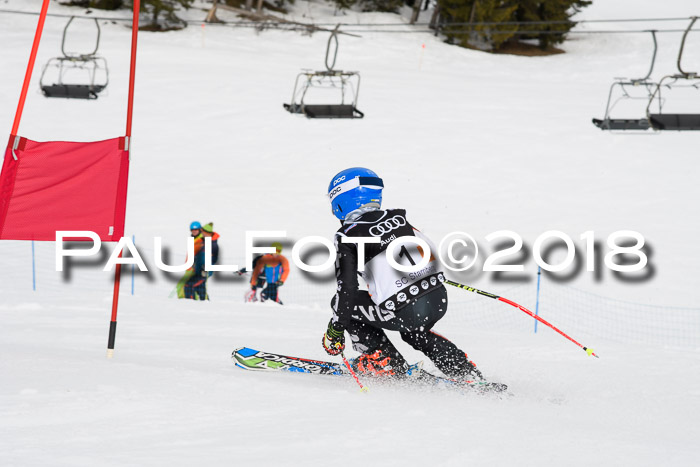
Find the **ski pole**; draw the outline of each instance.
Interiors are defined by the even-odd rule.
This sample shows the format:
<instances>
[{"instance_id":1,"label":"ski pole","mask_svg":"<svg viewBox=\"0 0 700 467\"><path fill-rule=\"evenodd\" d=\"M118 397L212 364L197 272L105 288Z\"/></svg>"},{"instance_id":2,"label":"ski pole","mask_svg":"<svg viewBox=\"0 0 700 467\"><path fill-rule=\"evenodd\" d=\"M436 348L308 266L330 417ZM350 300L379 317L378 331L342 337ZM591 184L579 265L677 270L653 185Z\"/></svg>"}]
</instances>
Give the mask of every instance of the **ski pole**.
<instances>
[{"instance_id":1,"label":"ski pole","mask_svg":"<svg viewBox=\"0 0 700 467\"><path fill-rule=\"evenodd\" d=\"M346 358L343 351L340 354L342 358L344 363L348 369L351 375L360 387L360 391L364 393L368 392L369 388L363 385L360 381L356 373L352 368L350 364Z\"/></svg>"},{"instance_id":2,"label":"ski pole","mask_svg":"<svg viewBox=\"0 0 700 467\"><path fill-rule=\"evenodd\" d=\"M450 285L494 299L506 303L519 309L538 321L552 329L585 351L589 355L599 358L592 349L584 346L575 340L553 325L524 307L508 299L465 285L454 282L446 279L445 282Z\"/></svg>"}]
</instances>

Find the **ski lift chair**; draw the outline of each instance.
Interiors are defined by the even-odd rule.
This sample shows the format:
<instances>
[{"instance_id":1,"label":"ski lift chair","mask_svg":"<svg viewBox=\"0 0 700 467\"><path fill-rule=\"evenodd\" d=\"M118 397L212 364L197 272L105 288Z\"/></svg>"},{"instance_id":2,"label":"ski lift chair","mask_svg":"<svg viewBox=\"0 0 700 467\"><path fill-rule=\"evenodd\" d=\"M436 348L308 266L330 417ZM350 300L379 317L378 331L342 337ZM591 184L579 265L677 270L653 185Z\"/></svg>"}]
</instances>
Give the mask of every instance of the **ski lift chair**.
<instances>
[{"instance_id":1,"label":"ski lift chair","mask_svg":"<svg viewBox=\"0 0 700 467\"><path fill-rule=\"evenodd\" d=\"M633 100L643 100L648 102L658 84L649 80L653 70L657 52L657 48L656 30L649 31L652 35L654 47L651 63L648 73L642 78L633 79L625 78L616 78L610 88L607 101L605 115L603 119L592 119L593 124L602 130L648 130L651 126L648 117L636 118L612 118L610 115L616 105L622 101ZM643 90L645 94L641 97L638 96L639 90ZM613 95L618 96L613 101Z\"/></svg>"},{"instance_id":2,"label":"ski lift chair","mask_svg":"<svg viewBox=\"0 0 700 467\"><path fill-rule=\"evenodd\" d=\"M332 32L328 40L325 60L326 70L322 71L305 70L297 75L290 104L283 104L284 109L293 114L302 114L309 118L351 119L364 117L364 113L357 109L357 104L360 82L360 72L334 70L338 51L337 27ZM305 102L308 91L314 88L318 88L335 90L340 93L340 103L328 104L310 104ZM331 64L329 58L331 46L334 41L335 46Z\"/></svg>"},{"instance_id":3,"label":"ski lift chair","mask_svg":"<svg viewBox=\"0 0 700 467\"><path fill-rule=\"evenodd\" d=\"M651 126L655 130L696 131L700 131L700 113L664 113L663 110L664 101L661 95L664 88L668 91L675 89L682 88L691 89L700 91L700 73L696 72L687 72L683 70L681 63L686 39L688 34L699 17L692 17L689 25L686 29L682 38L677 61L678 74L664 76L659 82L654 92L650 98L647 108L647 116ZM654 103L656 103L657 112L653 113L651 109Z\"/></svg>"},{"instance_id":4,"label":"ski lift chair","mask_svg":"<svg viewBox=\"0 0 700 467\"><path fill-rule=\"evenodd\" d=\"M96 55L99 45L101 30L97 19L93 19L97 29L97 36L94 50L88 53L75 53L67 52L65 48L66 38L68 29L75 17L71 17L64 28L61 49L63 56L51 58L44 67L40 79L40 86L43 94L47 97L83 99L97 99L98 95L108 86L108 69L106 60L102 57ZM79 82L65 80L66 76L70 74L70 79L75 79L76 70L85 77ZM54 75L56 79L49 81L49 75Z\"/></svg>"}]
</instances>

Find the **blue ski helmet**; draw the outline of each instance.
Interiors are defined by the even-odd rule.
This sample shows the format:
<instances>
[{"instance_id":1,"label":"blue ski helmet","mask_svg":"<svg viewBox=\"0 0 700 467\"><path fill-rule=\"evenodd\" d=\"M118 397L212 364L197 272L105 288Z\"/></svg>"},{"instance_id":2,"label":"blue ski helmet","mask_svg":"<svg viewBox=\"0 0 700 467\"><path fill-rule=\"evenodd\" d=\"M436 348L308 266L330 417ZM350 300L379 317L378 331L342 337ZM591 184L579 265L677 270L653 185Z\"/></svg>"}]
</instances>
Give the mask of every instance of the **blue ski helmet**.
<instances>
[{"instance_id":1,"label":"blue ski helmet","mask_svg":"<svg viewBox=\"0 0 700 467\"><path fill-rule=\"evenodd\" d=\"M328 190L328 194L331 204L333 213L339 220L344 220L347 214L367 204L374 203L379 207L381 204L382 198L383 180L379 178L375 172L366 168L356 167L344 170L335 175L329 185Z\"/></svg>"},{"instance_id":2,"label":"blue ski helmet","mask_svg":"<svg viewBox=\"0 0 700 467\"><path fill-rule=\"evenodd\" d=\"M190 224L190 230L201 229L202 226L201 226L200 222L196 221L195 221Z\"/></svg>"}]
</instances>

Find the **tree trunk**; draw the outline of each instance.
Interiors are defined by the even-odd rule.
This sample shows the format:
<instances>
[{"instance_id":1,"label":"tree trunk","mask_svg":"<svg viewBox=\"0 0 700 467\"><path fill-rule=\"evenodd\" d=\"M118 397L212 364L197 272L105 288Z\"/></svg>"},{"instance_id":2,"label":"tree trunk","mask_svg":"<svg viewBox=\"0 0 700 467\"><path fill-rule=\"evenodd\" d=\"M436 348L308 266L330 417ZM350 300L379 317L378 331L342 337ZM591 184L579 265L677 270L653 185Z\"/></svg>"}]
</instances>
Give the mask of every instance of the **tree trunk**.
<instances>
[{"instance_id":1,"label":"tree trunk","mask_svg":"<svg viewBox=\"0 0 700 467\"><path fill-rule=\"evenodd\" d=\"M472 6L470 14L469 23L473 23L469 26L470 34L470 40L475 39L474 28L473 24L475 18L476 8L479 0L475 0Z\"/></svg>"},{"instance_id":2,"label":"tree trunk","mask_svg":"<svg viewBox=\"0 0 700 467\"><path fill-rule=\"evenodd\" d=\"M258 0L257 5L257 12L258 14L262 14L263 2L263 0Z\"/></svg>"},{"instance_id":3,"label":"tree trunk","mask_svg":"<svg viewBox=\"0 0 700 467\"><path fill-rule=\"evenodd\" d=\"M252 11L252 8L253 0L246 0L245 5L245 9L249 11Z\"/></svg>"},{"instance_id":4,"label":"tree trunk","mask_svg":"<svg viewBox=\"0 0 700 467\"><path fill-rule=\"evenodd\" d=\"M433 29L437 29L439 16L440 14L440 9L441 9L439 5L437 5L433 12L429 25L429 28Z\"/></svg>"},{"instance_id":5,"label":"tree trunk","mask_svg":"<svg viewBox=\"0 0 700 467\"><path fill-rule=\"evenodd\" d=\"M205 22L210 23L217 23L221 21L216 17L216 12L217 8L218 0L213 0L212 5L212 7L209 11L206 17Z\"/></svg>"},{"instance_id":6,"label":"tree trunk","mask_svg":"<svg viewBox=\"0 0 700 467\"><path fill-rule=\"evenodd\" d=\"M414 24L417 22L420 13L423 0L415 0L413 7L413 10L412 15L410 20L410 24Z\"/></svg>"}]
</instances>

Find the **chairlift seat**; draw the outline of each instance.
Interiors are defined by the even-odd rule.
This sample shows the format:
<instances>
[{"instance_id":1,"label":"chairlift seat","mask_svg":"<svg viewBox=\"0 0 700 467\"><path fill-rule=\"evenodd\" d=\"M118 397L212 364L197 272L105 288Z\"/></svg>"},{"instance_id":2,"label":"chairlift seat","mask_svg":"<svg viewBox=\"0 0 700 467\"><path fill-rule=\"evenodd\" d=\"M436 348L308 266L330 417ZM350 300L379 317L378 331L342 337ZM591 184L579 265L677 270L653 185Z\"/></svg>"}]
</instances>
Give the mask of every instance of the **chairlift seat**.
<instances>
[{"instance_id":1,"label":"chairlift seat","mask_svg":"<svg viewBox=\"0 0 700 467\"><path fill-rule=\"evenodd\" d=\"M671 90L677 81L684 82L683 86L689 86L698 89L698 72L685 71L682 67L682 60L685 43L688 35L694 24L700 17L693 16L682 37L677 60L677 64L678 74L668 75L664 77L660 80L656 89L650 99L647 109L647 115L652 126L656 130L679 131L696 131L700 130L700 114L662 113L662 107L661 90L664 85ZM652 103L658 94L658 112L653 114L650 110ZM668 84L664 84L666 80L670 80Z\"/></svg>"},{"instance_id":2,"label":"chairlift seat","mask_svg":"<svg viewBox=\"0 0 700 467\"><path fill-rule=\"evenodd\" d=\"M646 119L609 119L591 119L594 125L602 130L648 130L650 127L650 122Z\"/></svg>"},{"instance_id":3,"label":"chairlift seat","mask_svg":"<svg viewBox=\"0 0 700 467\"><path fill-rule=\"evenodd\" d=\"M74 84L53 84L51 85L42 85L41 90L46 97L48 97L82 99L97 99L98 95L106 86L102 85Z\"/></svg>"},{"instance_id":4,"label":"chairlift seat","mask_svg":"<svg viewBox=\"0 0 700 467\"><path fill-rule=\"evenodd\" d=\"M98 98L98 94L106 88L109 80L107 62L103 57L96 55L99 47L101 31L97 19L93 18L97 33L94 50L87 52L76 53L66 50L65 46L68 29L75 17L71 17L64 28L61 46L62 56L50 58L44 66L39 82L43 95L50 98L63 98L93 100ZM64 82L65 73L74 70L81 70L85 79L79 80L83 82ZM54 70L57 75L55 79L51 77ZM47 74L50 69L52 73ZM76 78L71 77L71 81Z\"/></svg>"},{"instance_id":5,"label":"chairlift seat","mask_svg":"<svg viewBox=\"0 0 700 467\"><path fill-rule=\"evenodd\" d=\"M681 131L700 131L700 114L650 114L650 121L653 128L658 130Z\"/></svg>"},{"instance_id":6,"label":"chairlift seat","mask_svg":"<svg viewBox=\"0 0 700 467\"><path fill-rule=\"evenodd\" d=\"M649 80L654 68L658 46L655 29L650 31L653 41L653 50L650 67L646 75L640 78L630 78L616 77L610 87L607 101L604 119L592 119L593 124L602 130L616 130L620 131L631 130L639 130L643 131L647 130L651 127L648 118L627 119L623 118L610 118L610 114L612 110L619 101L627 99L633 100L638 99L627 92L627 87L643 87L647 93L644 100L653 99L653 94L652 89L658 89L658 84ZM621 93L613 102L614 90L618 88Z\"/></svg>"},{"instance_id":7,"label":"chairlift seat","mask_svg":"<svg viewBox=\"0 0 700 467\"><path fill-rule=\"evenodd\" d=\"M360 74L356 71L346 71L335 69L336 60L338 51L338 41L337 37L339 25L330 34L326 49L325 63L326 69L319 71L304 70L297 75L290 104L283 104L284 109L293 114L302 114L311 119L350 119L363 118L365 114L357 109L357 104L360 82ZM332 104L306 104L305 100L308 91L313 88L319 88L334 89L341 97ZM335 47L331 54L333 43Z\"/></svg>"},{"instance_id":8,"label":"chairlift seat","mask_svg":"<svg viewBox=\"0 0 700 467\"><path fill-rule=\"evenodd\" d=\"M284 109L291 113L296 114L300 114L304 113L301 106L297 104L291 103L293 104L283 104Z\"/></svg>"},{"instance_id":9,"label":"chairlift seat","mask_svg":"<svg viewBox=\"0 0 700 467\"><path fill-rule=\"evenodd\" d=\"M334 105L304 105L304 112L308 118L363 118L364 114L352 105L348 104L338 104Z\"/></svg>"},{"instance_id":10,"label":"chairlift seat","mask_svg":"<svg viewBox=\"0 0 700 467\"><path fill-rule=\"evenodd\" d=\"M360 111L354 106L350 104L318 105L320 104L309 105L287 104L283 104L284 108L291 113L303 114L308 118L344 119L349 118L364 118L364 113Z\"/></svg>"}]
</instances>

